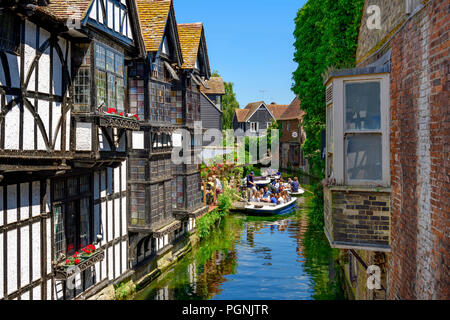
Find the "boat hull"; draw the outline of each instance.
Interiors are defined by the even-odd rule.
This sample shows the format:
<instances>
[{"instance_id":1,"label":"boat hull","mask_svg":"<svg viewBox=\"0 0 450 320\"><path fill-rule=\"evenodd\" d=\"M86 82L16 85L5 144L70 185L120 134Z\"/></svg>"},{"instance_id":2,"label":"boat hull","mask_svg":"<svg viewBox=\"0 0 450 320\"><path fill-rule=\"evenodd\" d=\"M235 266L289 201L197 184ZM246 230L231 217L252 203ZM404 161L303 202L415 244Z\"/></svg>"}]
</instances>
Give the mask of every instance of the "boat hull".
<instances>
[{"instance_id":1,"label":"boat hull","mask_svg":"<svg viewBox=\"0 0 450 320\"><path fill-rule=\"evenodd\" d=\"M298 204L296 199L292 200L288 203L278 208L249 208L248 206L238 210L245 213L249 215L262 216L283 215L291 212L298 208Z\"/></svg>"}]
</instances>

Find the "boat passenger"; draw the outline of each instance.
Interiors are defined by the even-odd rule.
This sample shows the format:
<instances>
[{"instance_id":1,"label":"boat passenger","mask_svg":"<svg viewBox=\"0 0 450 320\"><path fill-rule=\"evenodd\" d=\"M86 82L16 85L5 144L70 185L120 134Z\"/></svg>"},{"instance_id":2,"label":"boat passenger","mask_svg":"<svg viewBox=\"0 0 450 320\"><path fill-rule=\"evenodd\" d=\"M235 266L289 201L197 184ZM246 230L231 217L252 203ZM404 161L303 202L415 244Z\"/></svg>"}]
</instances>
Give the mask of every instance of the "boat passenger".
<instances>
[{"instance_id":1,"label":"boat passenger","mask_svg":"<svg viewBox=\"0 0 450 320\"><path fill-rule=\"evenodd\" d=\"M247 177L247 198L249 202L253 193L256 189L256 185L253 178L254 178L254 172L252 171Z\"/></svg>"},{"instance_id":2,"label":"boat passenger","mask_svg":"<svg viewBox=\"0 0 450 320\"><path fill-rule=\"evenodd\" d=\"M297 177L294 177L294 181L291 184L291 191L296 193L299 192L299 185L300 185Z\"/></svg>"},{"instance_id":3,"label":"boat passenger","mask_svg":"<svg viewBox=\"0 0 450 320\"><path fill-rule=\"evenodd\" d=\"M272 195L272 196L270 200L270 203L274 204L278 204L278 200L276 196L276 194Z\"/></svg>"}]
</instances>

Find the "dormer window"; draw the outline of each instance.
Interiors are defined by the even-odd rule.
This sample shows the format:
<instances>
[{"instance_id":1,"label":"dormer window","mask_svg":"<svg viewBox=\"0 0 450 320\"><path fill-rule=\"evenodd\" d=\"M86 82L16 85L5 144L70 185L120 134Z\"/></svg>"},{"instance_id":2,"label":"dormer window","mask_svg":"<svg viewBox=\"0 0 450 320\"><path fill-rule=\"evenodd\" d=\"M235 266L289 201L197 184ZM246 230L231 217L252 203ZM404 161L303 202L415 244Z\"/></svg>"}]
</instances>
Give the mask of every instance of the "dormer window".
<instances>
[{"instance_id":1,"label":"dormer window","mask_svg":"<svg viewBox=\"0 0 450 320\"><path fill-rule=\"evenodd\" d=\"M390 156L389 149L389 74L373 74L375 75L355 76L333 78L329 83L327 89L329 98L327 108L327 177L335 180L338 185L345 185L388 186L390 182L389 163Z\"/></svg>"}]
</instances>

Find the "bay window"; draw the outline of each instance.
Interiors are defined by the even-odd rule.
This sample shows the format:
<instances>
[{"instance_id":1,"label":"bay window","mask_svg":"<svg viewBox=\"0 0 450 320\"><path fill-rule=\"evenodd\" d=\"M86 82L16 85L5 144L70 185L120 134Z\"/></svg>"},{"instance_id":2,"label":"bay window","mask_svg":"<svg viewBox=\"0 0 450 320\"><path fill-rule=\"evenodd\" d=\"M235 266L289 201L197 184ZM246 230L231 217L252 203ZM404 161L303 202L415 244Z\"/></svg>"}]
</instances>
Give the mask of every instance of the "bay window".
<instances>
[{"instance_id":1,"label":"bay window","mask_svg":"<svg viewBox=\"0 0 450 320\"><path fill-rule=\"evenodd\" d=\"M53 186L53 197L52 201L53 211L55 247L55 259L57 259L63 254L67 256L73 255L75 252L91 243L93 239L92 233L91 202L91 180L89 175L74 177L54 181Z\"/></svg>"},{"instance_id":2,"label":"bay window","mask_svg":"<svg viewBox=\"0 0 450 320\"><path fill-rule=\"evenodd\" d=\"M327 107L326 111L327 125L327 176L335 179L338 185L375 186L388 186L390 182L389 161L390 157L389 148L389 74L373 74L333 78L327 89Z\"/></svg>"},{"instance_id":3,"label":"bay window","mask_svg":"<svg viewBox=\"0 0 450 320\"><path fill-rule=\"evenodd\" d=\"M124 106L124 93L125 89L124 80L124 56L121 54L103 44L95 43L95 63L97 108L103 105L103 110L107 110L108 108L112 108L116 109L118 113L125 111Z\"/></svg>"}]
</instances>

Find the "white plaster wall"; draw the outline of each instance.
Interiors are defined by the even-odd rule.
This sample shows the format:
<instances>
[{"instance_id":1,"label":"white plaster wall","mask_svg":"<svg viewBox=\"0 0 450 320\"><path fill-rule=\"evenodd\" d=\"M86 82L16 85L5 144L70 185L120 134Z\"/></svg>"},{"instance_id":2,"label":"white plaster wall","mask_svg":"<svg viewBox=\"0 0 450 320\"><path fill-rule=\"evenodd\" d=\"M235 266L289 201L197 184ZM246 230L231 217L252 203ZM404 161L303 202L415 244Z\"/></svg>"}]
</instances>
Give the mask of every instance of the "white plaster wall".
<instances>
[{"instance_id":1,"label":"white plaster wall","mask_svg":"<svg viewBox=\"0 0 450 320\"><path fill-rule=\"evenodd\" d=\"M51 269L52 253L52 246L51 227L51 219L49 218L45 220L46 222L46 240L47 260L47 268L46 272L47 274L51 273Z\"/></svg>"},{"instance_id":2,"label":"white plaster wall","mask_svg":"<svg viewBox=\"0 0 450 320\"><path fill-rule=\"evenodd\" d=\"M128 269L128 250L127 241L122 241L122 253L123 251L122 258L122 273L125 273Z\"/></svg>"},{"instance_id":3,"label":"white plaster wall","mask_svg":"<svg viewBox=\"0 0 450 320\"><path fill-rule=\"evenodd\" d=\"M41 132L41 130L37 129L38 131L37 137L38 141L37 142L38 150L46 150L46 148L43 136L48 134L49 122L49 101L39 100L38 103L38 113L44 125L45 131L45 133Z\"/></svg>"},{"instance_id":4,"label":"white plaster wall","mask_svg":"<svg viewBox=\"0 0 450 320\"><path fill-rule=\"evenodd\" d=\"M90 12L89 17L90 18L94 20L97 20L97 0L93 1L93 2L91 6L92 7Z\"/></svg>"},{"instance_id":5,"label":"white plaster wall","mask_svg":"<svg viewBox=\"0 0 450 320\"><path fill-rule=\"evenodd\" d=\"M49 300L53 300L54 298L52 296L52 282L51 280L47 280L47 299Z\"/></svg>"},{"instance_id":6,"label":"white plaster wall","mask_svg":"<svg viewBox=\"0 0 450 320\"><path fill-rule=\"evenodd\" d=\"M114 169L114 188L113 192L116 193L120 192L120 176L121 178L120 166Z\"/></svg>"},{"instance_id":7,"label":"white plaster wall","mask_svg":"<svg viewBox=\"0 0 450 320\"><path fill-rule=\"evenodd\" d=\"M28 75L32 63L36 55L36 48L37 50L36 41L36 25L28 20L25 20L25 41L24 48L25 52L24 59L24 65L25 75ZM33 80L33 85L34 83L34 78ZM34 85L32 88L33 88L34 91Z\"/></svg>"},{"instance_id":8,"label":"white plaster wall","mask_svg":"<svg viewBox=\"0 0 450 320\"><path fill-rule=\"evenodd\" d=\"M50 71L49 73L50 67L50 47L48 47L41 56L39 60L38 88L39 92L45 93L48 94L50 93ZM41 34L41 39L39 40L42 40L42 31Z\"/></svg>"},{"instance_id":9,"label":"white plaster wall","mask_svg":"<svg viewBox=\"0 0 450 320\"><path fill-rule=\"evenodd\" d=\"M113 239L112 229L113 227L113 214L112 201L110 200L108 201L107 202L108 220L108 225L107 223L108 231L108 236L107 238L108 242L112 241Z\"/></svg>"},{"instance_id":10,"label":"white plaster wall","mask_svg":"<svg viewBox=\"0 0 450 320\"><path fill-rule=\"evenodd\" d=\"M126 197L123 197L121 201L122 201L122 236L125 236L127 233L127 207L126 205L127 201Z\"/></svg>"},{"instance_id":11,"label":"white plaster wall","mask_svg":"<svg viewBox=\"0 0 450 320\"><path fill-rule=\"evenodd\" d=\"M26 226L22 227L20 232L21 236L21 256L20 260L21 268L21 287L28 285L30 281L28 280L30 279L29 268L30 259L29 252L29 226Z\"/></svg>"},{"instance_id":12,"label":"white plaster wall","mask_svg":"<svg viewBox=\"0 0 450 320\"><path fill-rule=\"evenodd\" d=\"M23 149L26 150L34 150L34 141L35 143L34 134L34 123L35 121L33 116L30 111L26 108L24 108L24 124L26 124L25 134L23 136Z\"/></svg>"},{"instance_id":13,"label":"white plaster wall","mask_svg":"<svg viewBox=\"0 0 450 320\"><path fill-rule=\"evenodd\" d=\"M112 2L110 1L106 1L108 2L107 5L108 9L107 10L107 24L108 28L112 29L113 27L113 22L114 14L113 9L114 7Z\"/></svg>"},{"instance_id":14,"label":"white plaster wall","mask_svg":"<svg viewBox=\"0 0 450 320\"><path fill-rule=\"evenodd\" d=\"M30 291L26 291L23 295L22 293L21 300L30 300Z\"/></svg>"},{"instance_id":15,"label":"white plaster wall","mask_svg":"<svg viewBox=\"0 0 450 320\"><path fill-rule=\"evenodd\" d=\"M9 224L17 221L18 219L17 204L17 185L8 185L7 188L7 213L6 211L7 217L7 224Z\"/></svg>"},{"instance_id":16,"label":"white plaster wall","mask_svg":"<svg viewBox=\"0 0 450 320\"><path fill-rule=\"evenodd\" d=\"M107 267L106 269L107 264L106 257L101 263L101 268L102 272L101 270L102 276L101 274L102 279L100 280L104 280L107 279L108 275L107 274Z\"/></svg>"},{"instance_id":17,"label":"white plaster wall","mask_svg":"<svg viewBox=\"0 0 450 320\"><path fill-rule=\"evenodd\" d=\"M20 185L20 220L24 220L28 219L29 215L29 183L23 183L21 184Z\"/></svg>"},{"instance_id":18,"label":"white plaster wall","mask_svg":"<svg viewBox=\"0 0 450 320\"><path fill-rule=\"evenodd\" d=\"M41 286L38 286L33 289L33 300L41 300Z\"/></svg>"},{"instance_id":19,"label":"white plaster wall","mask_svg":"<svg viewBox=\"0 0 450 320\"><path fill-rule=\"evenodd\" d=\"M107 251L108 266L109 270L108 275L109 280L113 280L114 279L113 268L113 247L109 247Z\"/></svg>"},{"instance_id":20,"label":"white plaster wall","mask_svg":"<svg viewBox=\"0 0 450 320\"><path fill-rule=\"evenodd\" d=\"M32 268L32 281L36 281L40 278L41 270L41 243L40 239L41 229L40 224L41 223L37 222L32 224L32 259L33 263ZM38 262L40 263L35 263Z\"/></svg>"},{"instance_id":21,"label":"white plaster wall","mask_svg":"<svg viewBox=\"0 0 450 320\"><path fill-rule=\"evenodd\" d=\"M15 150L19 150L20 122L20 111L19 106L15 105L6 115L5 120L5 149Z\"/></svg>"},{"instance_id":22,"label":"white plaster wall","mask_svg":"<svg viewBox=\"0 0 450 320\"><path fill-rule=\"evenodd\" d=\"M114 278L118 278L121 274L120 263L121 259L120 250L120 243L119 243L114 246L114 253L115 259L114 264L115 262L115 267L114 271L115 273Z\"/></svg>"},{"instance_id":23,"label":"white plaster wall","mask_svg":"<svg viewBox=\"0 0 450 320\"><path fill-rule=\"evenodd\" d=\"M71 116L71 112L70 110L66 112L66 151L68 151L70 150L70 146L71 128L71 122L70 120Z\"/></svg>"},{"instance_id":24,"label":"white plaster wall","mask_svg":"<svg viewBox=\"0 0 450 320\"><path fill-rule=\"evenodd\" d=\"M104 19L103 15L102 10L99 10L99 18L98 20L100 24L103 24L104 23ZM99 4L99 9L100 7L100 2ZM97 0L98 3L99 0Z\"/></svg>"},{"instance_id":25,"label":"white plaster wall","mask_svg":"<svg viewBox=\"0 0 450 320\"><path fill-rule=\"evenodd\" d=\"M122 182L121 189L122 191L126 191L127 189L127 161L124 161L121 166L121 170L122 178L121 177Z\"/></svg>"},{"instance_id":26,"label":"white plaster wall","mask_svg":"<svg viewBox=\"0 0 450 320\"><path fill-rule=\"evenodd\" d=\"M56 103L53 103L52 116L53 117L52 122L52 131L53 135L52 140L52 142L56 136L55 145L55 150L61 151L61 128L60 126L58 130L57 128L58 124L61 119L62 115L62 104L58 102L54 102Z\"/></svg>"},{"instance_id":27,"label":"white plaster wall","mask_svg":"<svg viewBox=\"0 0 450 320\"><path fill-rule=\"evenodd\" d=\"M53 63L52 86L52 90L55 95L61 96L62 94L62 63L56 49L53 49Z\"/></svg>"},{"instance_id":28,"label":"white plaster wall","mask_svg":"<svg viewBox=\"0 0 450 320\"><path fill-rule=\"evenodd\" d=\"M6 272L8 276L7 279L7 293L10 294L17 290L17 254L17 250L7 250L7 268ZM7 232L7 248L17 248L17 230L15 229Z\"/></svg>"},{"instance_id":29,"label":"white plaster wall","mask_svg":"<svg viewBox=\"0 0 450 320\"><path fill-rule=\"evenodd\" d=\"M120 208L120 199L115 199L114 202L114 239L119 238L120 236L120 217L121 213ZM110 230L111 232L112 234L112 230Z\"/></svg>"},{"instance_id":30,"label":"white plaster wall","mask_svg":"<svg viewBox=\"0 0 450 320\"><path fill-rule=\"evenodd\" d=\"M140 131L133 131L132 134L132 148L136 150L140 150L144 149L144 132Z\"/></svg>"},{"instance_id":31,"label":"white plaster wall","mask_svg":"<svg viewBox=\"0 0 450 320\"><path fill-rule=\"evenodd\" d=\"M126 20L127 20L127 26L128 34L128 38L133 39L131 28L131 26L129 16L128 16Z\"/></svg>"},{"instance_id":32,"label":"white plaster wall","mask_svg":"<svg viewBox=\"0 0 450 320\"><path fill-rule=\"evenodd\" d=\"M120 21L121 23L120 16L120 10L121 10L118 6L114 6L114 18L115 20L114 31L119 32L120 32Z\"/></svg>"},{"instance_id":33,"label":"white plaster wall","mask_svg":"<svg viewBox=\"0 0 450 320\"><path fill-rule=\"evenodd\" d=\"M92 125L91 123L87 123L77 122L76 125L76 150L81 151L91 151L92 149Z\"/></svg>"}]
</instances>

